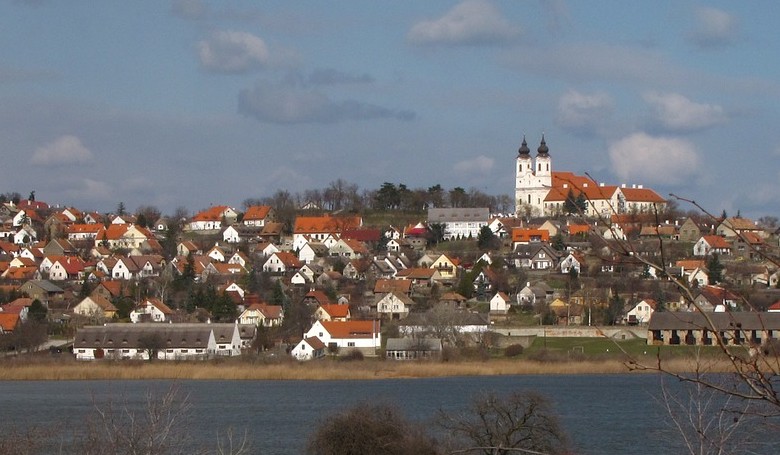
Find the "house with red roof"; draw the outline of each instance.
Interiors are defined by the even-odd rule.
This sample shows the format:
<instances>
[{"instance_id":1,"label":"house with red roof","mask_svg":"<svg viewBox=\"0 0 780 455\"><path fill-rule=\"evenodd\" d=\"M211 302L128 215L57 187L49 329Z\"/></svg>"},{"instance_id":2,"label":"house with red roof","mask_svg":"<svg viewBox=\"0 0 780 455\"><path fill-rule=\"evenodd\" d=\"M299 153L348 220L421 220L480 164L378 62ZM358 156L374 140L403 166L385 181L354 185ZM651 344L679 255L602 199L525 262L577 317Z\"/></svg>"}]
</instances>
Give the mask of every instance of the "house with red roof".
<instances>
[{"instance_id":1,"label":"house with red roof","mask_svg":"<svg viewBox=\"0 0 780 455\"><path fill-rule=\"evenodd\" d=\"M341 238L341 233L347 230L353 230L362 227L362 218L359 216L339 216L326 215L322 216L300 216L296 218L293 230L293 245L300 245L308 240L323 241L330 236L336 239Z\"/></svg>"},{"instance_id":2,"label":"house with red roof","mask_svg":"<svg viewBox=\"0 0 780 455\"><path fill-rule=\"evenodd\" d=\"M210 230L220 230L223 226L223 220L227 224L231 224L235 223L238 217L238 213L233 208L223 205L218 206L213 206L194 215L187 225L187 229L195 231Z\"/></svg>"},{"instance_id":3,"label":"house with red roof","mask_svg":"<svg viewBox=\"0 0 780 455\"><path fill-rule=\"evenodd\" d=\"M248 226L263 227L270 220L272 212L272 207L265 205L249 206L242 217L242 224Z\"/></svg>"},{"instance_id":4,"label":"house with red roof","mask_svg":"<svg viewBox=\"0 0 780 455\"><path fill-rule=\"evenodd\" d=\"M318 337L306 337L293 348L291 352L292 357L300 361L306 361L324 357L325 356L326 346Z\"/></svg>"},{"instance_id":5,"label":"house with red roof","mask_svg":"<svg viewBox=\"0 0 780 455\"><path fill-rule=\"evenodd\" d=\"M694 244L693 251L693 255L699 257L708 256L713 254L724 255L730 255L732 250L731 245L726 240L726 239L718 235L704 235Z\"/></svg>"},{"instance_id":6,"label":"house with red roof","mask_svg":"<svg viewBox=\"0 0 780 455\"><path fill-rule=\"evenodd\" d=\"M299 269L303 265L299 259L292 253L280 251L272 254L263 265L263 271L271 273L282 274L289 272L292 273Z\"/></svg>"},{"instance_id":7,"label":"house with red roof","mask_svg":"<svg viewBox=\"0 0 780 455\"><path fill-rule=\"evenodd\" d=\"M318 306L314 313L315 320L340 321L346 321L351 319L351 317L349 305L345 304L330 304L326 303Z\"/></svg>"},{"instance_id":8,"label":"house with red roof","mask_svg":"<svg viewBox=\"0 0 780 455\"><path fill-rule=\"evenodd\" d=\"M256 326L271 327L279 326L282 324L284 317L284 313L282 307L278 305L272 305L261 302L256 303L252 303L239 315L238 320L240 324L251 324Z\"/></svg>"},{"instance_id":9,"label":"house with red roof","mask_svg":"<svg viewBox=\"0 0 780 455\"><path fill-rule=\"evenodd\" d=\"M166 305L158 299L154 298L150 298L140 303L130 314L130 319L132 323L147 322L170 322L174 312Z\"/></svg>"},{"instance_id":10,"label":"house with red roof","mask_svg":"<svg viewBox=\"0 0 780 455\"><path fill-rule=\"evenodd\" d=\"M376 356L378 351L381 347L381 323L377 320L351 321L320 321L315 322L311 328L304 335L303 339L315 337L322 341L329 351L337 354L347 354L356 350L368 356Z\"/></svg>"}]
</instances>

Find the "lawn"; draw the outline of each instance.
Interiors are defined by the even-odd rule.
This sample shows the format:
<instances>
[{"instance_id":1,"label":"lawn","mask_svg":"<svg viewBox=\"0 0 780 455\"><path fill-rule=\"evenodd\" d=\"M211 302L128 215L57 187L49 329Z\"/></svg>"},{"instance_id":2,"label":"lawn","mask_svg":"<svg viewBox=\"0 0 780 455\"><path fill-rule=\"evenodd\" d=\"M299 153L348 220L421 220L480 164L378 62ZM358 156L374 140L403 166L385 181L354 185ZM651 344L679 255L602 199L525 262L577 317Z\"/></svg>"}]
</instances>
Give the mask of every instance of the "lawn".
<instances>
[{"instance_id":1,"label":"lawn","mask_svg":"<svg viewBox=\"0 0 780 455\"><path fill-rule=\"evenodd\" d=\"M645 339L619 340L614 340L606 338L581 338L537 337L529 348L525 351L524 356L533 356L544 350L559 354L584 355L588 357L608 357L621 358L627 355L633 358L640 359L653 358L660 354L663 359L676 358L695 358L698 353L703 357L712 358L722 356L722 351L717 347L677 346L648 346Z\"/></svg>"}]
</instances>

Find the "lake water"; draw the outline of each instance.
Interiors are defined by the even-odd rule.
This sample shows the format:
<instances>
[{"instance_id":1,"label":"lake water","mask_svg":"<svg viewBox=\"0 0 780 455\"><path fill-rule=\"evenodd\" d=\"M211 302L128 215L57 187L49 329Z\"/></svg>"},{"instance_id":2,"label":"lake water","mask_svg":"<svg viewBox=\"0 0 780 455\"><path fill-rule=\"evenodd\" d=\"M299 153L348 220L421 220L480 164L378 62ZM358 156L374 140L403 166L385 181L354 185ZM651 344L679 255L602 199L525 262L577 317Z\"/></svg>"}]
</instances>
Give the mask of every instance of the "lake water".
<instances>
[{"instance_id":1,"label":"lake water","mask_svg":"<svg viewBox=\"0 0 780 455\"><path fill-rule=\"evenodd\" d=\"M395 404L410 418L425 424L440 410L456 410L466 407L473 396L479 392L494 391L500 394L526 390L536 391L550 398L572 440L576 453L598 455L683 453L674 442L677 433L667 426L668 416L658 403L661 387L660 375L581 375L476 377L361 381L180 381L177 386L190 397L193 446L215 448L218 429L223 433L229 426L241 434L247 429L255 454L298 454L304 452L306 438L319 421L329 414L361 401L378 401ZM172 383L168 381L29 381L25 382L0 382L0 426L6 428L9 422L19 426L33 424L37 426L62 425L74 426L93 410L93 404L112 399L116 402L127 402L129 407L143 408L148 391L166 391ZM780 436L773 433L770 447L756 453L780 454Z\"/></svg>"}]
</instances>

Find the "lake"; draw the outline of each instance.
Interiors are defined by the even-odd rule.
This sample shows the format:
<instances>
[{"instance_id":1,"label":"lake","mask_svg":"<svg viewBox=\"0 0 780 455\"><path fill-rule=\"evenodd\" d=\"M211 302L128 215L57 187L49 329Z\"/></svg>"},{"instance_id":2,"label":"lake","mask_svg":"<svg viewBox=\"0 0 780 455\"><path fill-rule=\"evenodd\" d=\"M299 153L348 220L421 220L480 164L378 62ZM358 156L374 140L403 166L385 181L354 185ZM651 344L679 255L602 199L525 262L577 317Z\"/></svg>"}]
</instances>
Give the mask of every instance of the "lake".
<instances>
[{"instance_id":1,"label":"lake","mask_svg":"<svg viewBox=\"0 0 780 455\"><path fill-rule=\"evenodd\" d=\"M321 419L329 414L361 401L378 401L395 404L411 419L426 425L439 409L454 410L465 408L473 396L479 392L492 391L502 394L531 389L549 397L572 440L576 453L597 455L683 453L675 442L678 433L665 424L670 418L660 405L661 377L657 375L616 374L612 375L509 376L378 380L374 381L179 381L178 387L189 395L193 446L215 448L218 429L222 434L230 427L241 434L247 429L255 454L303 454L308 435ZM29 424L38 426L75 425L92 411L93 404L112 399L116 402L127 402L129 407L143 408L148 391L163 392L171 386L171 381L30 381L26 382L0 382L0 422L23 426ZM773 432L766 448L753 453L780 454L780 437ZM681 385L666 379L667 385L673 389Z\"/></svg>"}]
</instances>

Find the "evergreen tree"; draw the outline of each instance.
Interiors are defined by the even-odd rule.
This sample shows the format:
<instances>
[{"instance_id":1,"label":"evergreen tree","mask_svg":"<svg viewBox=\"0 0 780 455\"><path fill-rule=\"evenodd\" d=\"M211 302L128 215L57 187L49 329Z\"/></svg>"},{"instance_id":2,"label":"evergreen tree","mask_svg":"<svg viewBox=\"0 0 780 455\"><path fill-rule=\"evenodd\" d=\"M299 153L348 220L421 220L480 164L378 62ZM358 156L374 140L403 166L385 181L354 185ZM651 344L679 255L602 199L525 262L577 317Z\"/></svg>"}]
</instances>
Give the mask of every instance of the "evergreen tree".
<instances>
[{"instance_id":1,"label":"evergreen tree","mask_svg":"<svg viewBox=\"0 0 780 455\"><path fill-rule=\"evenodd\" d=\"M579 213L576 202L576 198L572 189L570 187L563 205L563 209L564 213L571 214Z\"/></svg>"},{"instance_id":2,"label":"evergreen tree","mask_svg":"<svg viewBox=\"0 0 780 455\"><path fill-rule=\"evenodd\" d=\"M720 262L717 254L712 254L707 262L707 269L709 273L709 282L716 284L722 282L722 272L724 268Z\"/></svg>"},{"instance_id":3,"label":"evergreen tree","mask_svg":"<svg viewBox=\"0 0 780 455\"><path fill-rule=\"evenodd\" d=\"M485 225L480 229L477 240L477 245L480 250L484 250L495 249L496 243L497 238L489 226Z\"/></svg>"},{"instance_id":4,"label":"evergreen tree","mask_svg":"<svg viewBox=\"0 0 780 455\"><path fill-rule=\"evenodd\" d=\"M28 309L28 316L32 321L39 322L45 322L47 318L48 309L45 307L40 300L36 299L33 301Z\"/></svg>"}]
</instances>

